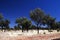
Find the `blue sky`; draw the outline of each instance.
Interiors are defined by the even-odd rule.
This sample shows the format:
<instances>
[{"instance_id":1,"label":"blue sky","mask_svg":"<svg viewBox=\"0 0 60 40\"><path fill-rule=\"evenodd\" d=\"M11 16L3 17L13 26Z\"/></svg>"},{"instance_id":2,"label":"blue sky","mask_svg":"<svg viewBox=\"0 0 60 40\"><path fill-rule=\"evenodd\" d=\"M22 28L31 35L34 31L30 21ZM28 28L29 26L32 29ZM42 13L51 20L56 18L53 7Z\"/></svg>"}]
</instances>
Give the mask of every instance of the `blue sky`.
<instances>
[{"instance_id":1,"label":"blue sky","mask_svg":"<svg viewBox=\"0 0 60 40\"><path fill-rule=\"evenodd\" d=\"M0 0L0 11L6 19L9 19L11 23L10 24L11 28L12 27L16 24L15 23L16 18L24 16L28 18L29 20L29 15L30 11L36 8L41 8L47 15L49 13L51 16L56 18L56 21L60 21L60 0Z\"/></svg>"}]
</instances>

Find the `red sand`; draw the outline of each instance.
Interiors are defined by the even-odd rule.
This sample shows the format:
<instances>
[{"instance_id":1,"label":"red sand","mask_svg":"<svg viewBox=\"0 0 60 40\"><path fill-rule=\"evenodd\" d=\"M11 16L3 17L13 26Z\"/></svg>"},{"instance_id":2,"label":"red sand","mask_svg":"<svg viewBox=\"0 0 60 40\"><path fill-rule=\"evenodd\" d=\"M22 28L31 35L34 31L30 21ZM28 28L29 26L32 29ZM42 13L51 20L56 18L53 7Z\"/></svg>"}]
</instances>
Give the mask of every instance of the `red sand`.
<instances>
[{"instance_id":1,"label":"red sand","mask_svg":"<svg viewBox=\"0 0 60 40\"><path fill-rule=\"evenodd\" d=\"M20 35L16 37L0 37L0 40L50 40L58 38L60 38L60 34L59 33L57 34L48 34L42 35L38 34L40 35L35 35L28 37L30 36L20 36Z\"/></svg>"}]
</instances>

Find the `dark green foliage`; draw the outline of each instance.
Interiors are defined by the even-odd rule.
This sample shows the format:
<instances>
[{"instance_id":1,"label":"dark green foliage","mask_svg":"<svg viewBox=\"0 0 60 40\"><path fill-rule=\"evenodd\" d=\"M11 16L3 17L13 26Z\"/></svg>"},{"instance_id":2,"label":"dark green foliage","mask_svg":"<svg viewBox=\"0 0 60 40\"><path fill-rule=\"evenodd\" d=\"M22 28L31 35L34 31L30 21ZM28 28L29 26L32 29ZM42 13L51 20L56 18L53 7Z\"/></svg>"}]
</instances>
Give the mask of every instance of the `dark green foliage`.
<instances>
[{"instance_id":1,"label":"dark green foliage","mask_svg":"<svg viewBox=\"0 0 60 40\"><path fill-rule=\"evenodd\" d=\"M58 22L56 22L57 27L55 28L60 29L60 21Z\"/></svg>"},{"instance_id":2,"label":"dark green foliage","mask_svg":"<svg viewBox=\"0 0 60 40\"><path fill-rule=\"evenodd\" d=\"M28 28L31 29L35 29L38 28L34 25L32 25Z\"/></svg>"},{"instance_id":3,"label":"dark green foliage","mask_svg":"<svg viewBox=\"0 0 60 40\"><path fill-rule=\"evenodd\" d=\"M10 28L10 30L14 30L14 28Z\"/></svg>"},{"instance_id":4,"label":"dark green foliage","mask_svg":"<svg viewBox=\"0 0 60 40\"><path fill-rule=\"evenodd\" d=\"M10 21L6 19L4 22L4 25L6 29L10 29L9 28Z\"/></svg>"},{"instance_id":5,"label":"dark green foliage","mask_svg":"<svg viewBox=\"0 0 60 40\"><path fill-rule=\"evenodd\" d=\"M4 18L2 14L0 14L0 20L2 20Z\"/></svg>"},{"instance_id":6,"label":"dark green foliage","mask_svg":"<svg viewBox=\"0 0 60 40\"><path fill-rule=\"evenodd\" d=\"M26 28L27 32L31 24L31 21L24 17L20 17L22 18L18 18L16 21L16 23L20 26L22 26L22 33L24 28L25 30Z\"/></svg>"},{"instance_id":7,"label":"dark green foliage","mask_svg":"<svg viewBox=\"0 0 60 40\"><path fill-rule=\"evenodd\" d=\"M39 33L39 29L38 26L40 25L41 26L44 16L44 12L40 9L38 8L30 12L30 16L31 20L33 20L37 26L38 33Z\"/></svg>"},{"instance_id":8,"label":"dark green foliage","mask_svg":"<svg viewBox=\"0 0 60 40\"><path fill-rule=\"evenodd\" d=\"M49 28L50 29L54 29L54 27L56 24L55 18L51 17L50 15L46 15L44 18L45 20L45 24L47 24Z\"/></svg>"},{"instance_id":9,"label":"dark green foliage","mask_svg":"<svg viewBox=\"0 0 60 40\"><path fill-rule=\"evenodd\" d=\"M17 30L21 29L19 26L14 26L14 30Z\"/></svg>"},{"instance_id":10,"label":"dark green foliage","mask_svg":"<svg viewBox=\"0 0 60 40\"><path fill-rule=\"evenodd\" d=\"M0 14L0 26L2 30L5 29L3 30L9 29L9 27L10 21L6 19L7 20L4 19L2 14Z\"/></svg>"}]
</instances>

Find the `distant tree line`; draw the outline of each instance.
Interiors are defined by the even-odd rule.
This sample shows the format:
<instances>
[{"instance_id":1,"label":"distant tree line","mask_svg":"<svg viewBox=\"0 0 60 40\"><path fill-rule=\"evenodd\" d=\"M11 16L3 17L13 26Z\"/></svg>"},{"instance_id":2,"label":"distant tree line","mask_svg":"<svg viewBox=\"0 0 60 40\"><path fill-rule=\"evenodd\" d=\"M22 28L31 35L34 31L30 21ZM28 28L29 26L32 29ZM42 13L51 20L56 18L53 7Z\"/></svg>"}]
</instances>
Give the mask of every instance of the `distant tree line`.
<instances>
[{"instance_id":1,"label":"distant tree line","mask_svg":"<svg viewBox=\"0 0 60 40\"><path fill-rule=\"evenodd\" d=\"M3 19L5 18L1 15L3 14L0 14L0 28L1 30L5 29L3 30L9 29L9 27L10 21L7 19Z\"/></svg>"},{"instance_id":2,"label":"distant tree line","mask_svg":"<svg viewBox=\"0 0 60 40\"><path fill-rule=\"evenodd\" d=\"M27 30L28 33L28 29L37 29L37 30L39 34L39 29L50 29L48 30L53 29L60 29L60 22L56 22L56 18L54 18L48 14L45 14L45 12L39 8L37 8L35 9L30 11L30 19L32 20L30 20L25 17L16 18L16 19L15 23L18 24L13 27L15 28L10 28L10 25L9 27L10 21L8 19L4 19L3 15L1 13L0 16L0 29L3 30L3 29L6 30L11 30L9 29L16 30L20 30L21 28L22 32L25 30ZM46 25L49 27L43 28L41 28L41 25L45 26ZM33 21L35 24L34 26L32 23Z\"/></svg>"}]
</instances>

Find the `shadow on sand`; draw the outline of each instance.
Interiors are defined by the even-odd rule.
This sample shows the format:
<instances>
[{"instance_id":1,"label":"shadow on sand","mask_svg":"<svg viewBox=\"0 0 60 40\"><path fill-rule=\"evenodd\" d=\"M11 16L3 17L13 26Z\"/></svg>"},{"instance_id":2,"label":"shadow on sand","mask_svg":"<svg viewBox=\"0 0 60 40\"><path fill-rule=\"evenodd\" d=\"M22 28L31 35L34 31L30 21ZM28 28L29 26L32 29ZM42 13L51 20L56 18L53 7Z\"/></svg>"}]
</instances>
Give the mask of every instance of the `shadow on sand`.
<instances>
[{"instance_id":1,"label":"shadow on sand","mask_svg":"<svg viewBox=\"0 0 60 40\"><path fill-rule=\"evenodd\" d=\"M56 38L58 39L51 39L54 40L60 40L60 38Z\"/></svg>"}]
</instances>

